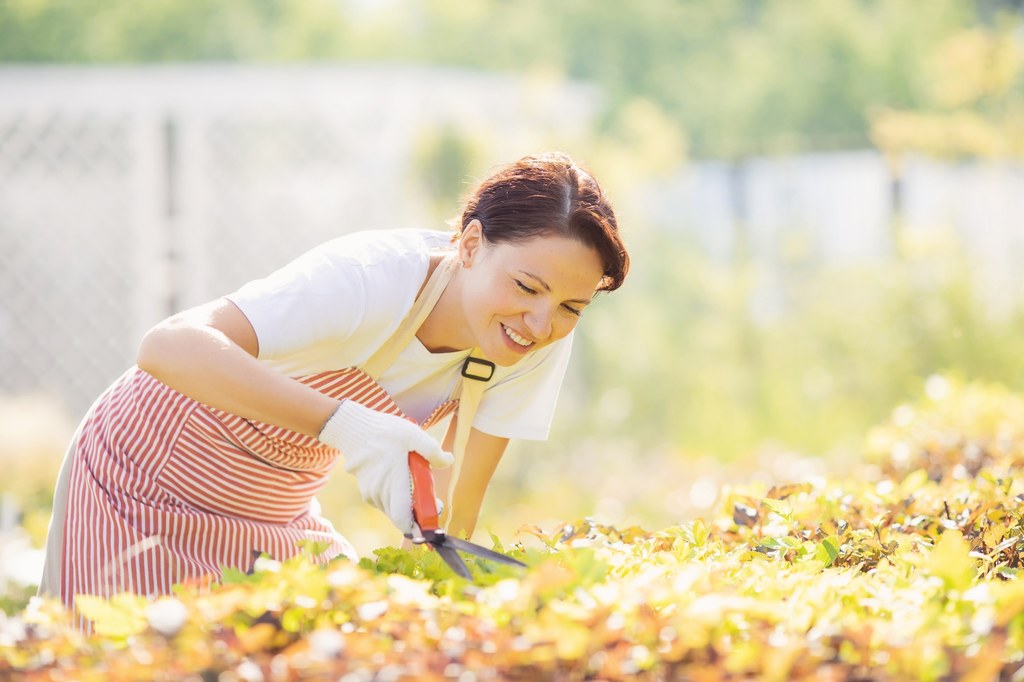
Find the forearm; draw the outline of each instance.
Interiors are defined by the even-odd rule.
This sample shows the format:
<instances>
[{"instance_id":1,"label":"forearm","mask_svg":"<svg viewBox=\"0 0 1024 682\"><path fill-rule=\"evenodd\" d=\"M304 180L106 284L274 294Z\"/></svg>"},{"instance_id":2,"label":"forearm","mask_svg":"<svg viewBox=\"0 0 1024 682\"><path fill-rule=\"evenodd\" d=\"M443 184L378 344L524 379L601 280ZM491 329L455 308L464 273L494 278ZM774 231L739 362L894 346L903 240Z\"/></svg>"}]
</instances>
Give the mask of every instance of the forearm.
<instances>
[{"instance_id":1,"label":"forearm","mask_svg":"<svg viewBox=\"0 0 1024 682\"><path fill-rule=\"evenodd\" d=\"M478 522L483 500L483 490L467 490L465 485L461 487L457 484L453 493L453 509L447 525L448 532L453 536L465 539L471 538Z\"/></svg>"},{"instance_id":2,"label":"forearm","mask_svg":"<svg viewBox=\"0 0 1024 682\"><path fill-rule=\"evenodd\" d=\"M176 390L204 404L250 419L262 421L315 437L337 406L338 402L266 366L224 332L214 326L202 323L202 316L194 312L170 318L152 329L144 338L140 346L137 360L139 367Z\"/></svg>"},{"instance_id":3,"label":"forearm","mask_svg":"<svg viewBox=\"0 0 1024 682\"><path fill-rule=\"evenodd\" d=\"M434 473L438 490L448 492L451 488L450 503L442 518L442 523L451 535L462 538L471 538L477 524L486 490L508 443L508 439L492 436L471 428L463 460L456 465L457 473L448 468ZM453 445L457 421L457 416L452 419L442 447L450 451Z\"/></svg>"}]
</instances>

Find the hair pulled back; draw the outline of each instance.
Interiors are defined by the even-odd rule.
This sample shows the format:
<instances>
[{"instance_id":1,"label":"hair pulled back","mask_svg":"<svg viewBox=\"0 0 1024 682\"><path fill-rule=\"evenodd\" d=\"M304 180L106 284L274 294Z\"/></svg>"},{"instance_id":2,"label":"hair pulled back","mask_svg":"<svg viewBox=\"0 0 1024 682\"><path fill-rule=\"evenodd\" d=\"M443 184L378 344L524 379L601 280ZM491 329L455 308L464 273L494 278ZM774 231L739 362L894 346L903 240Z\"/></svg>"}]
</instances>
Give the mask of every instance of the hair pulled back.
<instances>
[{"instance_id":1,"label":"hair pulled back","mask_svg":"<svg viewBox=\"0 0 1024 682\"><path fill-rule=\"evenodd\" d=\"M614 212L596 179L564 153L547 153L526 157L502 167L472 190L456 227L457 238L473 219L480 220L485 240L492 243L521 243L541 236L560 236L572 239L592 248L600 255L604 269L604 277L598 290L613 291L621 286L629 269L629 257L619 234Z\"/></svg>"}]
</instances>

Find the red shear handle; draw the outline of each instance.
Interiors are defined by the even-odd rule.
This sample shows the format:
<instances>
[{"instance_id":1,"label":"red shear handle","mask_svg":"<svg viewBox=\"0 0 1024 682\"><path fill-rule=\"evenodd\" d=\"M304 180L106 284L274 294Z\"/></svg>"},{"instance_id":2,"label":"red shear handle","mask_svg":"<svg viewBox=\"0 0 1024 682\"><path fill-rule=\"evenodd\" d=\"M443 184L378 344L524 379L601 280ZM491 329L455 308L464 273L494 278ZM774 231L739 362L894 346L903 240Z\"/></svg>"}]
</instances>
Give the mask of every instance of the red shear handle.
<instances>
[{"instance_id":1,"label":"red shear handle","mask_svg":"<svg viewBox=\"0 0 1024 682\"><path fill-rule=\"evenodd\" d=\"M409 451L408 460L412 478L413 486L412 496L413 500L413 515L422 532L439 530L439 520L434 489L434 482L430 467L426 459L414 451Z\"/></svg>"}]
</instances>

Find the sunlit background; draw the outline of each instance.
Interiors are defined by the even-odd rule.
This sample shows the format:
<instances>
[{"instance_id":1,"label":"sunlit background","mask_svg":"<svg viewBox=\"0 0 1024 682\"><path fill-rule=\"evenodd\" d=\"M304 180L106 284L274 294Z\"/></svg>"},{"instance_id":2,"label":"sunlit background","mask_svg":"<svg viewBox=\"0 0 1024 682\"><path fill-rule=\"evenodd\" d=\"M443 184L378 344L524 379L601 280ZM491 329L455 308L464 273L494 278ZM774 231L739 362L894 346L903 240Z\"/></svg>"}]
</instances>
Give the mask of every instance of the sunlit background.
<instances>
[{"instance_id":1,"label":"sunlit background","mask_svg":"<svg viewBox=\"0 0 1024 682\"><path fill-rule=\"evenodd\" d=\"M364 0L0 0L0 597L0 606L16 605L35 586L56 473L72 430L94 398L133 362L136 345L147 327L179 309L223 295L332 236L356 230L401 227L446 228L467 188L499 164L542 150L566 150L601 179L616 206L634 266L625 286L587 311L549 442L513 444L486 499L478 541L491 530L508 543L522 524L546 526L585 516L654 529L710 512L723 485L739 480L804 478L862 461L865 435L899 403L956 381L982 379L1024 390L1024 4L1019 0L753 0L600 2ZM398 538L384 517L360 503L353 481L340 473L320 498L326 513L363 554Z\"/></svg>"}]
</instances>

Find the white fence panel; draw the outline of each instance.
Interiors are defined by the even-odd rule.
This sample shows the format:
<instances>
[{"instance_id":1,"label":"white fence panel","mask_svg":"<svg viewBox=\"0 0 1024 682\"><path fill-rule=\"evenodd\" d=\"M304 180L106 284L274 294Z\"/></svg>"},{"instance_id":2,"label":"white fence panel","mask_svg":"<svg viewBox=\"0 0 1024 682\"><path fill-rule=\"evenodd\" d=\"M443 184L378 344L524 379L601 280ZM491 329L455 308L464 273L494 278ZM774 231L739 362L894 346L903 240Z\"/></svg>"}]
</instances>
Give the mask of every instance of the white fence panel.
<instances>
[{"instance_id":1,"label":"white fence panel","mask_svg":"<svg viewBox=\"0 0 1024 682\"><path fill-rule=\"evenodd\" d=\"M170 313L232 291L246 281L269 272L317 243L352 230L390 227L446 227L433 218L423 187L410 177L418 141L426 133L448 127L489 142L485 154L496 163L547 147L549 139L576 139L597 110L594 90L573 83L554 88L519 78L441 70L377 67L323 67L178 66L107 68L0 68L0 365L0 393L41 391L61 396L73 413L81 413L108 383L132 363L141 333Z\"/></svg>"}]
</instances>

